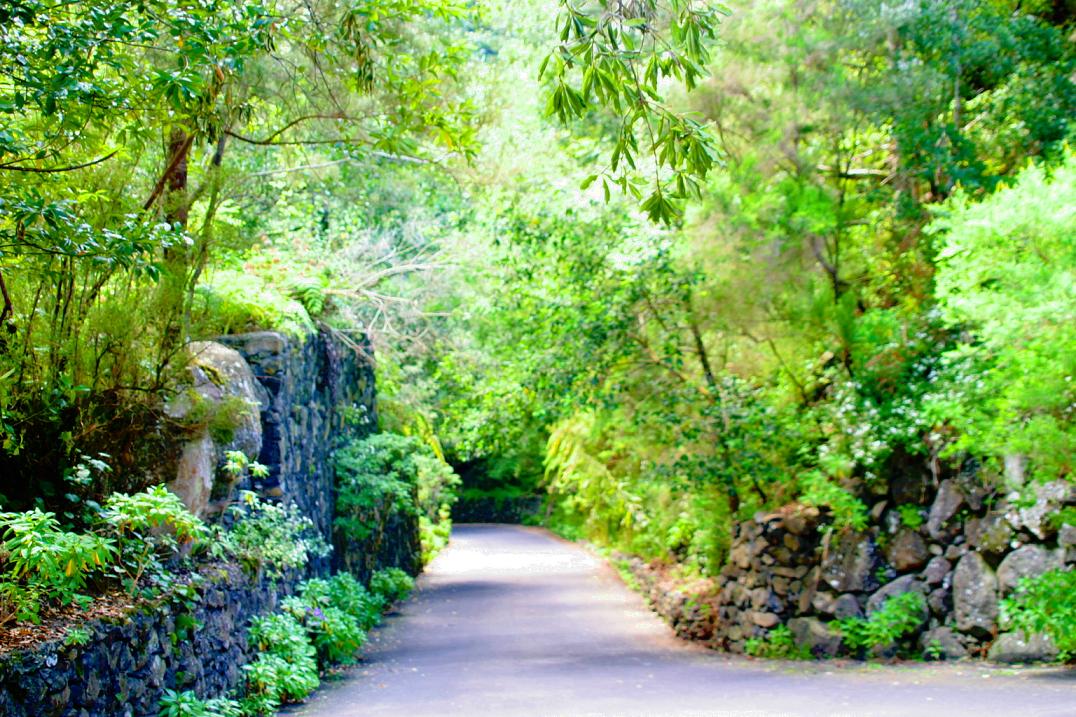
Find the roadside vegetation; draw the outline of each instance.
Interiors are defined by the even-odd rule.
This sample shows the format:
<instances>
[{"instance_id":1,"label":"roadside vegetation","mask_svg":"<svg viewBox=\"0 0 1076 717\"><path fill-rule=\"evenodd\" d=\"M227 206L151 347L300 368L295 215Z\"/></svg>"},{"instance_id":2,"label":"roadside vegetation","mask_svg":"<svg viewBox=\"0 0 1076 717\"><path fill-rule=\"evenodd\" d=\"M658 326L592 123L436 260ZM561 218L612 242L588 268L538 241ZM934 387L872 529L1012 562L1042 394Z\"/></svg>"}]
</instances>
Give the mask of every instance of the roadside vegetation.
<instances>
[{"instance_id":1,"label":"roadside vegetation","mask_svg":"<svg viewBox=\"0 0 1076 717\"><path fill-rule=\"evenodd\" d=\"M726 561L734 524L758 512L798 501L825 509L831 531L862 529L875 496L912 466L974 467L980 480L1027 497L1038 483L1074 480L1076 376L1076 42L1072 4L1039 0L744 2L725 8L697 0L548 2L115 0L69 3L18 0L0 7L0 508L0 625L36 621L45 608L81 604L116 585L133 596L167 591L204 556L267 572L293 570L326 549L291 507L248 494L234 504L229 529L190 516L155 472L197 430L235 428L228 413L171 420L164 407L184 391L190 341L263 328L295 336L322 326L358 351L374 347L380 396L380 432L338 452L337 528L367 540L371 514L389 506L419 521L425 561L446 543L454 497L541 498L534 520L572 537L670 565L687 577L714 577ZM351 659L370 626L366 593L390 603L407 590L399 576L384 574L364 589L339 576L309 583L284 610L253 625L249 640L263 646L237 702L174 693L161 708L169 715L264 714L316 687L318 670ZM1058 570L1026 583L1004 606L1011 624L1053 635L1066 660L1075 655L1072 573ZM903 637L902 604L895 601L869 620L840 627L861 652ZM792 657L786 635L774 632L756 653ZM246 455L226 470L259 471Z\"/></svg>"}]
</instances>

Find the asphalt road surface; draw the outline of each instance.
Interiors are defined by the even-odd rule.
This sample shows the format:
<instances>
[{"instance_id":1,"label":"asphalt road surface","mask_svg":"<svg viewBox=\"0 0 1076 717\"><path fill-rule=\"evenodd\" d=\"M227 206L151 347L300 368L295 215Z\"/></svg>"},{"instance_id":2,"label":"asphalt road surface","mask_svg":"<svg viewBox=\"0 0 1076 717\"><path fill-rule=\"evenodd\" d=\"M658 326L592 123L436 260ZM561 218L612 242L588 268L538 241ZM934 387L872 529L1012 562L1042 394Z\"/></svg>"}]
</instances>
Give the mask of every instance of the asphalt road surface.
<instances>
[{"instance_id":1,"label":"asphalt road surface","mask_svg":"<svg viewBox=\"0 0 1076 717\"><path fill-rule=\"evenodd\" d=\"M414 595L373 634L362 663L326 685L305 704L288 712L305 717L579 715L691 715L719 717L838 716L1076 716L1076 672L1063 668L1010 669L971 663L886 665L828 662L817 663L765 662L719 654L679 640L599 558L542 530L503 525L462 525L455 528L450 546L427 568Z\"/></svg>"}]
</instances>

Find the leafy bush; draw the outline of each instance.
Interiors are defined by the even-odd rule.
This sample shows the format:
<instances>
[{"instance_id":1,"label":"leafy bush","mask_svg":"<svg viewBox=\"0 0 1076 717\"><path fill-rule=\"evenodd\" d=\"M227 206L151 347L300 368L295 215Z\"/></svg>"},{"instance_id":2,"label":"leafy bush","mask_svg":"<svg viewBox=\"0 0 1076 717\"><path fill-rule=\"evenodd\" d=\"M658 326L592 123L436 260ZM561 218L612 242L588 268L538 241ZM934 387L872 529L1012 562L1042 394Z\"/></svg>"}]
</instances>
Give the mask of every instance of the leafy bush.
<instances>
[{"instance_id":1,"label":"leafy bush","mask_svg":"<svg viewBox=\"0 0 1076 717\"><path fill-rule=\"evenodd\" d=\"M376 588L372 582L373 593L369 592L351 574L339 573L327 579L316 578L301 582L297 595L285 599L278 613L254 619L247 635L259 653L257 659L243 668L247 673L247 694L242 701L244 714L269 715L283 703L299 701L318 686L317 668L352 663L366 639L366 630L377 624L390 597L397 599L408 592L414 581L400 570L388 569L375 574Z\"/></svg>"},{"instance_id":2,"label":"leafy bush","mask_svg":"<svg viewBox=\"0 0 1076 717\"><path fill-rule=\"evenodd\" d=\"M160 699L158 717L244 717L239 701L227 698L217 698L206 700L199 699L193 691L177 691L166 688L165 695Z\"/></svg>"},{"instance_id":3,"label":"leafy bush","mask_svg":"<svg viewBox=\"0 0 1076 717\"><path fill-rule=\"evenodd\" d=\"M459 477L452 468L441 458L435 455L426 444L420 443L413 458L416 471L416 480L418 488L417 499L420 513L435 523L446 519L451 507L457 501L457 492L461 482Z\"/></svg>"},{"instance_id":4,"label":"leafy bush","mask_svg":"<svg viewBox=\"0 0 1076 717\"><path fill-rule=\"evenodd\" d=\"M243 491L240 504L228 508L236 522L229 528L215 528L213 552L219 557L233 557L239 561L253 574L263 569L270 578L281 578L287 570L304 567L312 557L325 557L331 549L317 531L313 521L303 515L294 504L281 505L264 501L251 491Z\"/></svg>"},{"instance_id":5,"label":"leafy bush","mask_svg":"<svg viewBox=\"0 0 1076 717\"><path fill-rule=\"evenodd\" d=\"M109 496L101 519L111 525L122 535L146 535L157 529L167 529L179 543L189 542L204 536L205 526L198 518L189 512L178 496L168 490L161 484L132 495L117 493Z\"/></svg>"},{"instance_id":6,"label":"leafy bush","mask_svg":"<svg viewBox=\"0 0 1076 717\"><path fill-rule=\"evenodd\" d=\"M327 579L316 578L304 582L299 588L299 595L307 604L325 607L336 607L357 619L361 628L367 631L378 623L388 603L382 595L371 593L350 573L340 572Z\"/></svg>"},{"instance_id":7,"label":"leafy bush","mask_svg":"<svg viewBox=\"0 0 1076 717\"><path fill-rule=\"evenodd\" d=\"M450 508L456 499L459 477L427 444L415 437L383 432L352 443L337 453L335 466L338 486L336 527L351 540L361 541L376 536L390 514L394 513L419 517L423 559L428 562L446 543L450 527Z\"/></svg>"},{"instance_id":8,"label":"leafy bush","mask_svg":"<svg viewBox=\"0 0 1076 717\"><path fill-rule=\"evenodd\" d=\"M327 605L310 604L304 598L292 596L284 600L281 605L281 610L295 618L306 628L308 637L316 649L319 666L323 668L336 664L349 664L353 662L358 651L366 641L366 634L357 617L335 606Z\"/></svg>"},{"instance_id":9,"label":"leafy bush","mask_svg":"<svg viewBox=\"0 0 1076 717\"><path fill-rule=\"evenodd\" d=\"M225 454L225 463L222 469L234 479L240 479L248 475L254 478L264 478L268 476L268 468L262 464L256 461L252 461L246 454L241 451L227 451Z\"/></svg>"},{"instance_id":10,"label":"leafy bush","mask_svg":"<svg viewBox=\"0 0 1076 717\"><path fill-rule=\"evenodd\" d=\"M0 513L0 527L3 531L0 555L0 625L12 620L39 622L41 608L51 600L65 605L75 601L89 600L79 592L86 586L88 577L106 567L116 555L115 541L96 535L62 531L54 514L35 509L21 513Z\"/></svg>"},{"instance_id":11,"label":"leafy bush","mask_svg":"<svg viewBox=\"0 0 1076 717\"><path fill-rule=\"evenodd\" d=\"M338 451L335 457L335 468L338 488L335 525L351 539L361 541L371 536L378 527L369 518L373 512L386 516L394 512L413 515L417 514L417 468L412 457L422 448L417 439L391 434L378 434L352 443Z\"/></svg>"},{"instance_id":12,"label":"leafy bush","mask_svg":"<svg viewBox=\"0 0 1076 717\"><path fill-rule=\"evenodd\" d=\"M428 451L414 456L414 461L417 471L420 540L423 566L427 564L449 543L452 525L451 518L451 507L457 500L461 482L459 477L443 459Z\"/></svg>"},{"instance_id":13,"label":"leafy bush","mask_svg":"<svg viewBox=\"0 0 1076 717\"><path fill-rule=\"evenodd\" d=\"M256 659L243 667L246 674L247 694L243 701L244 710L253 714L270 714L283 703L300 701L318 687L319 683L315 648L308 639L305 627L289 613L278 613L254 618L248 633L248 639L260 653Z\"/></svg>"},{"instance_id":14,"label":"leafy bush","mask_svg":"<svg viewBox=\"0 0 1076 717\"><path fill-rule=\"evenodd\" d=\"M314 326L303 303L289 296L270 284L257 273L226 269L214 271L206 283L198 287L194 311L203 317L206 331L227 334L262 329L274 330L293 337L308 335L314 331Z\"/></svg>"},{"instance_id":15,"label":"leafy bush","mask_svg":"<svg viewBox=\"0 0 1076 717\"><path fill-rule=\"evenodd\" d=\"M925 521L920 507L915 505L905 504L897 507L903 525L912 530L917 530L922 526Z\"/></svg>"},{"instance_id":16,"label":"leafy bush","mask_svg":"<svg viewBox=\"0 0 1076 717\"><path fill-rule=\"evenodd\" d=\"M258 715L272 715L283 704L301 701L320 685L312 646L310 659L290 660L276 653L262 653L252 662L242 667L246 675L247 694L241 702L244 713Z\"/></svg>"},{"instance_id":17,"label":"leafy bush","mask_svg":"<svg viewBox=\"0 0 1076 717\"><path fill-rule=\"evenodd\" d=\"M380 595L390 604L394 603L407 597L414 588L414 579L404 571L398 568L392 567L376 571L370 579L370 590L376 595Z\"/></svg>"},{"instance_id":18,"label":"leafy bush","mask_svg":"<svg viewBox=\"0 0 1076 717\"><path fill-rule=\"evenodd\" d=\"M449 543L452 525L448 507L444 508L439 521L434 521L423 515L419 517L420 540L422 555L422 564L426 565Z\"/></svg>"},{"instance_id":19,"label":"leafy bush","mask_svg":"<svg viewBox=\"0 0 1076 717\"><path fill-rule=\"evenodd\" d=\"M774 627L765 638L750 638L745 643L745 653L751 656L772 659L809 659L811 656L808 648L796 646L791 630L784 624Z\"/></svg>"},{"instance_id":20,"label":"leafy bush","mask_svg":"<svg viewBox=\"0 0 1076 717\"><path fill-rule=\"evenodd\" d=\"M846 646L854 650L867 649L890 646L917 630L922 624L926 604L924 596L917 592L907 592L887 599L881 608L867 617L854 617L844 618L836 621Z\"/></svg>"},{"instance_id":21,"label":"leafy bush","mask_svg":"<svg viewBox=\"0 0 1076 717\"><path fill-rule=\"evenodd\" d=\"M117 493L108 498L100 519L118 534L120 560L116 568L129 592L134 593L144 575L162 577L166 572L163 561L175 556L180 547L205 537L208 531L202 521L189 512L181 500L163 486L158 485L132 495Z\"/></svg>"},{"instance_id":22,"label":"leafy bush","mask_svg":"<svg viewBox=\"0 0 1076 717\"><path fill-rule=\"evenodd\" d=\"M1071 661L1076 658L1076 571L1059 569L1047 572L1040 576L1021 580L1014 595L1001 603L1002 623L1028 635L1042 633L1049 635L1059 650L1061 661Z\"/></svg>"},{"instance_id":23,"label":"leafy bush","mask_svg":"<svg viewBox=\"0 0 1076 717\"><path fill-rule=\"evenodd\" d=\"M863 502L818 471L809 471L802 479L802 491L801 500L803 504L829 508L833 515L833 528L838 530L849 528L855 530L865 529L867 522L867 510Z\"/></svg>"},{"instance_id":24,"label":"leafy bush","mask_svg":"<svg viewBox=\"0 0 1076 717\"><path fill-rule=\"evenodd\" d=\"M1013 184L977 203L960 191L941 210L930 230L941 236L936 290L947 321L968 335L967 344L947 354L948 366L930 401L931 412L962 431L954 447L996 459L1013 453L1029 456L1029 473L1046 480L1073 473L1076 442L1071 407L1076 399L1076 322L1072 320L1073 293L1072 278L1076 263L1072 237L1076 216L1076 154L1069 152L1063 164L1049 172L1039 165L1026 168Z\"/></svg>"}]
</instances>

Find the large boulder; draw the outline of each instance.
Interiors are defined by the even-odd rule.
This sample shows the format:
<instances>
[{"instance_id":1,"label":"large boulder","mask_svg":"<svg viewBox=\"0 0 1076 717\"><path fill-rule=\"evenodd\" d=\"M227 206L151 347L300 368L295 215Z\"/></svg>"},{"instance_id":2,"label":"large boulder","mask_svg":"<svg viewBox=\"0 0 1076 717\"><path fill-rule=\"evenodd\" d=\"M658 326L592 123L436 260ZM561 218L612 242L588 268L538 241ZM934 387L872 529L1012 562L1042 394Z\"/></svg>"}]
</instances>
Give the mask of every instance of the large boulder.
<instances>
[{"instance_id":1,"label":"large boulder","mask_svg":"<svg viewBox=\"0 0 1076 717\"><path fill-rule=\"evenodd\" d=\"M262 434L261 411L269 406L269 394L256 378L249 364L238 351L216 342L201 341L190 343L190 350L193 361L191 372L194 379L194 389L203 399L215 403L226 415L217 428L219 434L213 436L223 450L239 450L255 459L262 447Z\"/></svg>"},{"instance_id":2,"label":"large boulder","mask_svg":"<svg viewBox=\"0 0 1076 717\"><path fill-rule=\"evenodd\" d=\"M929 534L934 540L943 541L950 537L947 523L956 513L964 502L964 496L954 480L944 480L940 485L934 501L931 506L927 520L927 529Z\"/></svg>"},{"instance_id":3,"label":"large boulder","mask_svg":"<svg viewBox=\"0 0 1076 717\"><path fill-rule=\"evenodd\" d=\"M839 653L842 640L840 635L829 629L826 624L815 618L809 617L789 619L788 627L792 634L796 645L809 651L813 657L834 657Z\"/></svg>"},{"instance_id":4,"label":"large boulder","mask_svg":"<svg viewBox=\"0 0 1076 717\"><path fill-rule=\"evenodd\" d=\"M1006 663L1020 663L1046 661L1054 660L1058 655L1058 650L1048 635L1042 634L1036 634L1028 636L1019 631L1000 634L988 650L988 657L991 661Z\"/></svg>"},{"instance_id":5,"label":"large boulder","mask_svg":"<svg viewBox=\"0 0 1076 717\"><path fill-rule=\"evenodd\" d=\"M830 544L821 565L821 575L824 582L838 592L869 592L875 590L880 585L874 573L881 563L879 550L872 536L868 533L847 532L839 536L834 543Z\"/></svg>"},{"instance_id":6,"label":"large boulder","mask_svg":"<svg viewBox=\"0 0 1076 717\"><path fill-rule=\"evenodd\" d=\"M167 487L180 498L186 507L195 515L204 516L212 496L216 471L218 450L207 431L203 431L198 436L184 444L177 465L174 479L167 483Z\"/></svg>"},{"instance_id":7,"label":"large boulder","mask_svg":"<svg viewBox=\"0 0 1076 717\"><path fill-rule=\"evenodd\" d=\"M897 533L887 546L885 550L886 559L899 573L919 569L929 560L930 554L924 541L918 533L905 527Z\"/></svg>"},{"instance_id":8,"label":"large boulder","mask_svg":"<svg viewBox=\"0 0 1076 717\"><path fill-rule=\"evenodd\" d=\"M268 404L268 394L255 377L248 363L237 351L215 342L200 341L190 343L190 384L187 390L180 392L165 408L167 415L177 421L191 425L195 430L193 437L183 446L175 477L167 486L181 498L192 513L203 517L208 511L213 494L224 495L230 492L230 484L218 484L219 480L228 483L230 476L221 476L218 470L227 451L241 451L253 460L257 458L262 446L261 412Z\"/></svg>"},{"instance_id":9,"label":"large boulder","mask_svg":"<svg viewBox=\"0 0 1076 717\"><path fill-rule=\"evenodd\" d=\"M1003 597L1015 589L1021 579L1036 577L1052 569L1062 567L1062 560L1058 554L1038 545L1026 545L1010 553L1003 559L998 568L997 575L1000 593Z\"/></svg>"},{"instance_id":10,"label":"large boulder","mask_svg":"<svg viewBox=\"0 0 1076 717\"><path fill-rule=\"evenodd\" d=\"M953 575L953 593L954 615L957 629L981 639L989 638L995 631L998 614L998 583L996 575L979 553L972 552L963 556L957 565Z\"/></svg>"}]
</instances>

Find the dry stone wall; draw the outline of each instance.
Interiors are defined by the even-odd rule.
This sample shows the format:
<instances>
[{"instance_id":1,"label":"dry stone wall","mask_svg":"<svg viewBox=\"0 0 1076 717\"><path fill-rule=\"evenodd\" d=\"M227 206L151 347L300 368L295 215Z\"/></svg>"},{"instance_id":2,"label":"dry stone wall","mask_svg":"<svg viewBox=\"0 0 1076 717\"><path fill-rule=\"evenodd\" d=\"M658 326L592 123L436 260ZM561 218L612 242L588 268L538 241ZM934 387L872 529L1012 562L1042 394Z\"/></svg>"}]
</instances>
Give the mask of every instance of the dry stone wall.
<instances>
[{"instance_id":1,"label":"dry stone wall","mask_svg":"<svg viewBox=\"0 0 1076 717\"><path fill-rule=\"evenodd\" d=\"M88 636L84 645L67 645L61 639L0 657L0 715L7 717L149 717L157 715L159 701L165 689L192 690L201 695L220 695L241 682L241 668L254 654L244 635L251 617L276 609L280 599L293 592L301 576L294 574L277 581L251 577L234 568L207 569L207 580L194 604L165 600L143 607L134 613L112 621L96 620L80 626Z\"/></svg>"},{"instance_id":2,"label":"dry stone wall","mask_svg":"<svg viewBox=\"0 0 1076 717\"><path fill-rule=\"evenodd\" d=\"M981 477L970 470L933 484L930 478L896 480L886 496L876 496L868 529L857 532L832 530L827 516L811 506L791 505L773 513L761 513L736 527L727 564L717 578L690 591L663 581L661 569L632 560L631 569L655 608L681 634L732 652L743 652L749 638L765 638L779 625L787 625L798 644L819 657L848 654L833 621L854 616L869 617L891 597L914 590L925 597L926 609L915 639L919 647L944 660L977 655L1004 663L1052 659L1057 651L1046 636L1005 632L999 622L999 601L1011 594L1022 578L1037 576L1053 568L1076 566L1076 526L1055 524L1049 517L1076 503L1076 494L1070 484L1060 481L1009 493L983 486ZM878 655L893 654L882 647Z\"/></svg>"},{"instance_id":3,"label":"dry stone wall","mask_svg":"<svg viewBox=\"0 0 1076 717\"><path fill-rule=\"evenodd\" d=\"M193 411L233 404L242 408L226 436L214 435L210 426L189 439L169 485L196 512L208 518L240 488L254 489L267 497L295 503L316 525L327 541L331 540L334 498L331 453L347 439L368 434L376 425L375 383L371 362L325 330L297 339L265 331L194 344L193 389L168 407L174 418ZM0 715L7 717L155 717L164 689L188 689L206 697L221 694L241 683L241 667L252 655L244 636L251 617L271 610L305 578L330 572L330 559L314 560L304 571L273 581L227 566L203 566L204 577L193 599L164 599L110 621L98 620L80 626L88 636L84 644L65 644L63 639L0 656ZM335 555L336 565L360 562L378 566L398 565L414 573L419 560L417 525L387 531L374 556ZM219 470L226 450L242 450L270 468L266 479L233 484Z\"/></svg>"},{"instance_id":4,"label":"dry stone wall","mask_svg":"<svg viewBox=\"0 0 1076 717\"><path fill-rule=\"evenodd\" d=\"M327 540L331 539L334 491L331 458L333 451L349 439L366 435L374 431L377 424L374 375L372 363L334 337L327 328L302 339L289 338L274 332L260 332L224 337L218 341L233 348L246 360L267 397L260 407L262 438L257 457L269 470L268 477L249 486L260 492L294 502L313 520Z\"/></svg>"}]
</instances>

